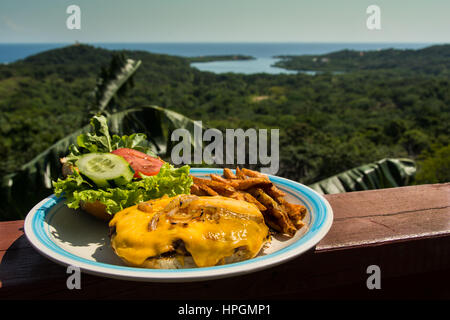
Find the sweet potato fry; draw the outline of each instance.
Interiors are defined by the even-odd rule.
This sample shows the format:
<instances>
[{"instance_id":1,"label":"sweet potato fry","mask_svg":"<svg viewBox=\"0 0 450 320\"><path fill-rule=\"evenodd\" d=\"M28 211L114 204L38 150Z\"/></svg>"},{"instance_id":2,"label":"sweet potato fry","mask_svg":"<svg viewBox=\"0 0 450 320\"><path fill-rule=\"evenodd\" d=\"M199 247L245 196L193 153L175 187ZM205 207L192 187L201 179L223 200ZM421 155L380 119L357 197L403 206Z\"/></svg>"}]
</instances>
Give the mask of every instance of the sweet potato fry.
<instances>
[{"instance_id":1,"label":"sweet potato fry","mask_svg":"<svg viewBox=\"0 0 450 320\"><path fill-rule=\"evenodd\" d=\"M200 196L204 196L208 195L208 193L201 189L200 188L198 185L194 184L193 184L190 189L191 194L197 195Z\"/></svg>"},{"instance_id":2,"label":"sweet potato fry","mask_svg":"<svg viewBox=\"0 0 450 320\"><path fill-rule=\"evenodd\" d=\"M301 229L304 225L305 227L305 221L304 223L301 219L297 219L295 220L291 220L293 224L297 230Z\"/></svg>"},{"instance_id":3,"label":"sweet potato fry","mask_svg":"<svg viewBox=\"0 0 450 320\"><path fill-rule=\"evenodd\" d=\"M224 168L223 170L223 174L226 180L227 179L237 179L236 175L232 172L232 170L228 168Z\"/></svg>"},{"instance_id":4,"label":"sweet potato fry","mask_svg":"<svg viewBox=\"0 0 450 320\"><path fill-rule=\"evenodd\" d=\"M243 173L239 167L236 167L236 175L237 179L239 179L243 180L247 179L246 175Z\"/></svg>"},{"instance_id":5,"label":"sweet potato fry","mask_svg":"<svg viewBox=\"0 0 450 320\"><path fill-rule=\"evenodd\" d=\"M307 213L307 208L305 206L299 205L301 219L303 220L305 217Z\"/></svg>"},{"instance_id":6,"label":"sweet potato fry","mask_svg":"<svg viewBox=\"0 0 450 320\"><path fill-rule=\"evenodd\" d=\"M277 199L285 197L286 195L285 193L274 185L273 184L270 186L264 187L264 191L272 197L272 198Z\"/></svg>"},{"instance_id":7,"label":"sweet potato fry","mask_svg":"<svg viewBox=\"0 0 450 320\"><path fill-rule=\"evenodd\" d=\"M200 186L202 185L206 185L215 191L222 195L226 195L232 193L236 191L230 184L211 180L209 179L200 178L192 176L193 182L198 185Z\"/></svg>"},{"instance_id":8,"label":"sweet potato fry","mask_svg":"<svg viewBox=\"0 0 450 320\"><path fill-rule=\"evenodd\" d=\"M267 214L272 216L275 221L277 221L283 232L293 236L297 230L290 219L288 215L277 202L268 195L260 188L253 188L248 191L260 202L268 209L262 214Z\"/></svg>"},{"instance_id":9,"label":"sweet potato fry","mask_svg":"<svg viewBox=\"0 0 450 320\"><path fill-rule=\"evenodd\" d=\"M264 205L269 208L274 206L278 204L260 188L253 188L248 190L248 192L253 196L260 202Z\"/></svg>"},{"instance_id":10,"label":"sweet potato fry","mask_svg":"<svg viewBox=\"0 0 450 320\"><path fill-rule=\"evenodd\" d=\"M291 218L302 219L305 217L307 211L305 206L298 204L294 204L286 202L285 201L282 205L286 210Z\"/></svg>"},{"instance_id":11,"label":"sweet potato fry","mask_svg":"<svg viewBox=\"0 0 450 320\"><path fill-rule=\"evenodd\" d=\"M230 182L228 180L216 174L210 174L211 180L227 184Z\"/></svg>"},{"instance_id":12,"label":"sweet potato fry","mask_svg":"<svg viewBox=\"0 0 450 320\"><path fill-rule=\"evenodd\" d=\"M264 174L257 171L251 170L246 168L242 168L241 171L244 174L249 177L258 178L262 178L267 179L269 182L270 180L267 175ZM271 197L275 198L280 197L284 197L286 194L274 185L272 184L269 188L265 188L265 190Z\"/></svg>"},{"instance_id":13,"label":"sweet potato fry","mask_svg":"<svg viewBox=\"0 0 450 320\"><path fill-rule=\"evenodd\" d=\"M257 200L249 193L245 192L239 192L242 194L245 201L255 204L260 211L264 211L268 209L267 208Z\"/></svg>"},{"instance_id":14,"label":"sweet potato fry","mask_svg":"<svg viewBox=\"0 0 450 320\"><path fill-rule=\"evenodd\" d=\"M205 184L200 184L199 187L202 191L206 192L208 195L215 196L219 195L219 193L214 190L207 185Z\"/></svg>"},{"instance_id":15,"label":"sweet potato fry","mask_svg":"<svg viewBox=\"0 0 450 320\"><path fill-rule=\"evenodd\" d=\"M248 178L245 180L233 180L230 182L231 186L235 188L237 190L246 190L250 188L261 187L265 186L266 187L271 185L273 184L269 181L263 178Z\"/></svg>"},{"instance_id":16,"label":"sweet potato fry","mask_svg":"<svg viewBox=\"0 0 450 320\"><path fill-rule=\"evenodd\" d=\"M274 218L267 214L263 214L266 225L278 232L281 233L283 233L283 231L281 227L278 223Z\"/></svg>"},{"instance_id":17,"label":"sweet potato fry","mask_svg":"<svg viewBox=\"0 0 450 320\"><path fill-rule=\"evenodd\" d=\"M285 212L279 207L274 207L267 210L266 213L270 215L276 220L278 224L281 228L283 233L287 234L291 236L294 236L297 230L297 229L293 223L289 218Z\"/></svg>"},{"instance_id":18,"label":"sweet potato fry","mask_svg":"<svg viewBox=\"0 0 450 320\"><path fill-rule=\"evenodd\" d=\"M246 168L242 168L241 170L243 174L249 177L257 177L264 178L268 179L268 177L262 173L261 173L257 171L251 170Z\"/></svg>"},{"instance_id":19,"label":"sweet potato fry","mask_svg":"<svg viewBox=\"0 0 450 320\"><path fill-rule=\"evenodd\" d=\"M306 224L302 221L302 220L304 216L302 216L302 211L303 209L307 210L304 206L287 203L282 203L281 208L288 214L289 218L297 229L299 229L303 226Z\"/></svg>"}]
</instances>

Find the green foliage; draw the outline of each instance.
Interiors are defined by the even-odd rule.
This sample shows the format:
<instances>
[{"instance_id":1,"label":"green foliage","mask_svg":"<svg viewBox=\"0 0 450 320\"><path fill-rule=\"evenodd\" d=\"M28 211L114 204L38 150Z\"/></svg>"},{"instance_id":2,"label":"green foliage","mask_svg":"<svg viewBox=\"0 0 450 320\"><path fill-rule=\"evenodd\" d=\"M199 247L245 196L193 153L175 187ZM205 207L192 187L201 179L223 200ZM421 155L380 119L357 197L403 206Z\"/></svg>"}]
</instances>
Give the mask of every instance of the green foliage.
<instances>
[{"instance_id":1,"label":"green foliage","mask_svg":"<svg viewBox=\"0 0 450 320\"><path fill-rule=\"evenodd\" d=\"M92 93L96 85L100 67L109 65L114 53L122 54L129 59L143 62L133 76L134 84L127 93L107 108L119 111L109 121L110 127L119 135L142 132L148 135L157 153L165 157L170 156L170 130L179 126L193 130L193 123L178 115L203 121L203 125L224 130L228 128L280 128L280 166L279 175L308 184L315 182L359 166L386 158L418 158L417 182L424 183L449 180L445 173L433 174L444 162L445 154L436 151L449 146L450 137L450 78L448 74L448 46L436 46L412 52L404 63L395 58L395 50L383 53L386 64L379 68L357 68L344 74L290 75L251 74L216 74L191 68L189 59L139 51L110 51L85 45L75 45L42 53L14 63L0 66L0 177L19 171L27 162L36 161L26 170L35 177L24 184L17 184L9 189L25 198L42 199L48 190L38 188L47 182L39 172L49 172L49 177L60 174L57 168L61 150L65 152L75 137L63 139L82 128L87 129L86 110L96 100ZM27 211L18 207L1 209L4 217L13 218ZM146 105L159 106L140 108Z\"/></svg>"},{"instance_id":2,"label":"green foliage","mask_svg":"<svg viewBox=\"0 0 450 320\"><path fill-rule=\"evenodd\" d=\"M103 116L94 116L90 122L92 132L82 133L76 137L76 144L70 145L68 149L70 152L66 159L69 162L75 163L81 155L88 153L102 152L107 153L120 148L131 148L155 157L155 146L148 140L146 135L142 133L133 133L129 135L111 135L108 125L108 120ZM117 114L110 116L110 122L117 118ZM120 121L115 127L123 125Z\"/></svg>"},{"instance_id":3,"label":"green foliage","mask_svg":"<svg viewBox=\"0 0 450 320\"><path fill-rule=\"evenodd\" d=\"M284 56L280 56L281 60L276 63L276 66L292 70L311 71L334 72L352 72L362 70L394 70L403 72L420 73L450 76L450 45L438 45L418 50L410 50L388 49L362 52L353 50L344 50L327 54L321 55Z\"/></svg>"},{"instance_id":4,"label":"green foliage","mask_svg":"<svg viewBox=\"0 0 450 320\"><path fill-rule=\"evenodd\" d=\"M447 146L438 148L437 150L433 150L433 156L430 156L419 162L419 167L420 169L416 177L415 182L416 184L433 183L442 183L450 181L450 147L448 144Z\"/></svg>"},{"instance_id":5,"label":"green foliage","mask_svg":"<svg viewBox=\"0 0 450 320\"><path fill-rule=\"evenodd\" d=\"M429 142L430 140L427 135L420 130L416 129L412 129L404 132L401 138L399 139L399 143L403 145L403 147L407 150L408 154L416 156L420 154L423 150L429 147Z\"/></svg>"},{"instance_id":6,"label":"green foliage","mask_svg":"<svg viewBox=\"0 0 450 320\"><path fill-rule=\"evenodd\" d=\"M398 187L407 185L411 182L416 170L414 161L407 159L383 159L374 163L366 164L343 172L310 185L311 188L322 194L329 194L376 189Z\"/></svg>"},{"instance_id":7,"label":"green foliage","mask_svg":"<svg viewBox=\"0 0 450 320\"><path fill-rule=\"evenodd\" d=\"M92 106L91 110L87 113L89 117L97 113L114 112L118 111L114 107L114 99L123 97L128 89L133 86L133 76L141 64L141 61L135 61L131 59L126 59L123 54L114 54L111 61L109 68L102 67L100 74L97 80L97 85L95 89L95 102Z\"/></svg>"}]
</instances>

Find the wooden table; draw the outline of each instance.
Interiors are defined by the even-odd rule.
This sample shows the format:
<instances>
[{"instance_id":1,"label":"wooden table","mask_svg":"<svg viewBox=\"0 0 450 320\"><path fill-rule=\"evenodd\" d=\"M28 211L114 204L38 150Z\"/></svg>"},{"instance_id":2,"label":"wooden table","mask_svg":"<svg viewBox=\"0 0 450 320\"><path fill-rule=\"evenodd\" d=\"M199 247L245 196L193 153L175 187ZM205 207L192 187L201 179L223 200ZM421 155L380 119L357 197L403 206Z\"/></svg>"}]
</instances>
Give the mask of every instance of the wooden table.
<instances>
[{"instance_id":1,"label":"wooden table","mask_svg":"<svg viewBox=\"0 0 450 320\"><path fill-rule=\"evenodd\" d=\"M224 279L187 283L147 283L109 279L82 273L80 290L69 290L66 285L67 277L66 268L48 260L32 248L23 233L23 221L0 222L0 299L179 299L228 299L280 299L368 299L413 298L450 299L450 184L437 184L330 195L326 196L334 211L334 222L328 234L314 249L284 264L251 274ZM367 267L376 264L380 269L381 289L368 289L366 282L371 273L367 273Z\"/></svg>"}]
</instances>

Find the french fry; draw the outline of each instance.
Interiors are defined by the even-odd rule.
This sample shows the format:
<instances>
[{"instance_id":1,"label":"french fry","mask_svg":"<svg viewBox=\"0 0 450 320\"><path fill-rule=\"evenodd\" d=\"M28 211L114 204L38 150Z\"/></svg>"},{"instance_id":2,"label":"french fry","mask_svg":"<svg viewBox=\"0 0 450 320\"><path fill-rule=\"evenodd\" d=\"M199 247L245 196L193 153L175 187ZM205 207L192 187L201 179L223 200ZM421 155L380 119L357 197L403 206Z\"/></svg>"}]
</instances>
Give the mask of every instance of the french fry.
<instances>
[{"instance_id":1,"label":"french fry","mask_svg":"<svg viewBox=\"0 0 450 320\"><path fill-rule=\"evenodd\" d=\"M250 188L268 186L273 185L270 181L263 178L248 178L244 180L233 180L230 182L231 186L237 190L246 190Z\"/></svg>"},{"instance_id":2,"label":"french fry","mask_svg":"<svg viewBox=\"0 0 450 320\"><path fill-rule=\"evenodd\" d=\"M208 193L201 189L198 185L194 184L193 184L190 189L191 194L193 194L199 196L204 196L208 195Z\"/></svg>"},{"instance_id":3,"label":"french fry","mask_svg":"<svg viewBox=\"0 0 450 320\"><path fill-rule=\"evenodd\" d=\"M227 184L229 184L229 181L226 179L216 174L210 174L211 180Z\"/></svg>"},{"instance_id":4,"label":"french fry","mask_svg":"<svg viewBox=\"0 0 450 320\"><path fill-rule=\"evenodd\" d=\"M237 179L239 179L243 180L247 179L246 175L243 173L239 167L236 167L236 175Z\"/></svg>"},{"instance_id":5,"label":"french fry","mask_svg":"<svg viewBox=\"0 0 450 320\"><path fill-rule=\"evenodd\" d=\"M297 230L290 219L287 213L279 206L277 202L268 195L260 188L254 188L249 190L249 193L253 195L257 200L267 207L265 213L271 215L279 224L283 232L293 236Z\"/></svg>"},{"instance_id":6,"label":"french fry","mask_svg":"<svg viewBox=\"0 0 450 320\"><path fill-rule=\"evenodd\" d=\"M200 184L198 187L203 191L207 193L208 195L215 196L219 195L219 193L214 190L207 185L205 184Z\"/></svg>"},{"instance_id":7,"label":"french fry","mask_svg":"<svg viewBox=\"0 0 450 320\"><path fill-rule=\"evenodd\" d=\"M264 215L264 219L266 224L267 225L271 228L280 233L283 233L283 231L281 227L278 223L274 218L267 214L262 214Z\"/></svg>"},{"instance_id":8,"label":"french fry","mask_svg":"<svg viewBox=\"0 0 450 320\"><path fill-rule=\"evenodd\" d=\"M226 180L227 179L237 179L236 175L232 172L232 170L228 168L224 168L223 170L223 174Z\"/></svg>"},{"instance_id":9,"label":"french fry","mask_svg":"<svg viewBox=\"0 0 450 320\"><path fill-rule=\"evenodd\" d=\"M302 206L303 205L298 205L285 202L281 206L284 210L288 214L289 218L297 229L299 229L305 225L305 223L301 220L304 218L303 211L304 210L306 214L306 207Z\"/></svg>"},{"instance_id":10,"label":"french fry","mask_svg":"<svg viewBox=\"0 0 450 320\"><path fill-rule=\"evenodd\" d=\"M298 218L303 219L305 216L307 211L305 206L298 204L293 204L286 202L285 202L281 205L286 208L286 210L291 217L298 219Z\"/></svg>"},{"instance_id":11,"label":"french fry","mask_svg":"<svg viewBox=\"0 0 450 320\"><path fill-rule=\"evenodd\" d=\"M215 191L223 195L224 194L228 194L232 193L236 191L230 184L211 180L209 179L205 179L192 176L193 182L198 185L206 185L211 188Z\"/></svg>"},{"instance_id":12,"label":"french fry","mask_svg":"<svg viewBox=\"0 0 450 320\"><path fill-rule=\"evenodd\" d=\"M294 236L297 230L297 229L293 223L289 218L285 212L280 209L282 208L276 207L272 207L274 208L270 208L266 211L266 215L267 214L274 218L274 219L280 227L283 233L287 234L291 236Z\"/></svg>"},{"instance_id":13,"label":"french fry","mask_svg":"<svg viewBox=\"0 0 450 320\"><path fill-rule=\"evenodd\" d=\"M245 192L241 192L242 195L243 193L243 197L245 201L255 204L261 212L267 210L267 208L257 200L249 193Z\"/></svg>"},{"instance_id":14,"label":"french fry","mask_svg":"<svg viewBox=\"0 0 450 320\"><path fill-rule=\"evenodd\" d=\"M242 168L241 171L244 174L249 177L258 178L262 178L267 179L269 182L270 180L267 175L264 174L257 171L251 170L246 168ZM269 187L271 188L266 188L265 190L271 197L275 198L280 197L284 197L286 194L274 185L273 184Z\"/></svg>"},{"instance_id":15,"label":"french fry","mask_svg":"<svg viewBox=\"0 0 450 320\"><path fill-rule=\"evenodd\" d=\"M274 185L273 184L269 187L265 188L265 191L272 197L276 199L278 198L282 198L286 196L285 192L284 192L278 188Z\"/></svg>"},{"instance_id":16,"label":"french fry","mask_svg":"<svg viewBox=\"0 0 450 320\"><path fill-rule=\"evenodd\" d=\"M242 168L241 170L243 174L249 177L257 177L264 178L268 179L268 177L262 173L261 173L257 171L251 170L246 168Z\"/></svg>"}]
</instances>

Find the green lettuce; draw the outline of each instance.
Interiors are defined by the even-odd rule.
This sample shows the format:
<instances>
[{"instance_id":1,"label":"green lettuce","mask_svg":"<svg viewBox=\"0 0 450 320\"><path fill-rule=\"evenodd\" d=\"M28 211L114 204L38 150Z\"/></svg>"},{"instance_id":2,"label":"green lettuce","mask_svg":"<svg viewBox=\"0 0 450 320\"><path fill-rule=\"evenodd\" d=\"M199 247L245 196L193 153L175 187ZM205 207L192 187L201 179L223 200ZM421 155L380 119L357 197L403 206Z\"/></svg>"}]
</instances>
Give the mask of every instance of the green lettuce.
<instances>
[{"instance_id":1,"label":"green lettuce","mask_svg":"<svg viewBox=\"0 0 450 320\"><path fill-rule=\"evenodd\" d=\"M99 188L84 178L77 170L72 170L71 174L62 179L52 182L55 196L65 197L67 206L71 208L76 209L80 207L80 202L93 202L98 201L104 204L108 213L113 214L125 208L147 200L159 198L165 195L172 196L180 194L189 194L192 183L192 179L189 174L190 167L186 165L177 169L167 162L160 169L159 174L152 176L146 176L141 173L141 179L134 179L126 185L112 188ZM87 153L98 152L108 153L119 148L131 148L147 154L151 156L155 156L145 134L137 133L127 136L110 135L107 120L104 116L94 116L91 121L92 132L80 134L77 138L76 143L69 146L69 154L65 159L73 166L80 156Z\"/></svg>"},{"instance_id":2,"label":"green lettuce","mask_svg":"<svg viewBox=\"0 0 450 320\"><path fill-rule=\"evenodd\" d=\"M189 194L192 183L192 179L189 174L190 167L186 165L179 168L175 168L167 162L161 168L159 173L154 176L144 176L139 180L134 180L127 184L119 187L102 189L94 187L82 177L76 170L64 179L59 179L53 183L54 192L57 197L65 196L67 207L75 209L80 208L80 202L92 202L99 201L106 206L106 210L109 214L113 214L127 207L138 204L140 202L158 198L168 194L169 197L181 194Z\"/></svg>"},{"instance_id":3,"label":"green lettuce","mask_svg":"<svg viewBox=\"0 0 450 320\"><path fill-rule=\"evenodd\" d=\"M156 156L153 150L154 148L148 140L146 135L142 133L135 133L135 134L119 136L110 134L106 117L99 115L101 116L95 116L91 119L90 124L92 128L92 132L80 134L76 139L77 143L69 146L69 155L66 157L67 161L73 164L78 160L79 156L87 153L100 152L107 153L120 148L129 148L134 149L154 157Z\"/></svg>"}]
</instances>

